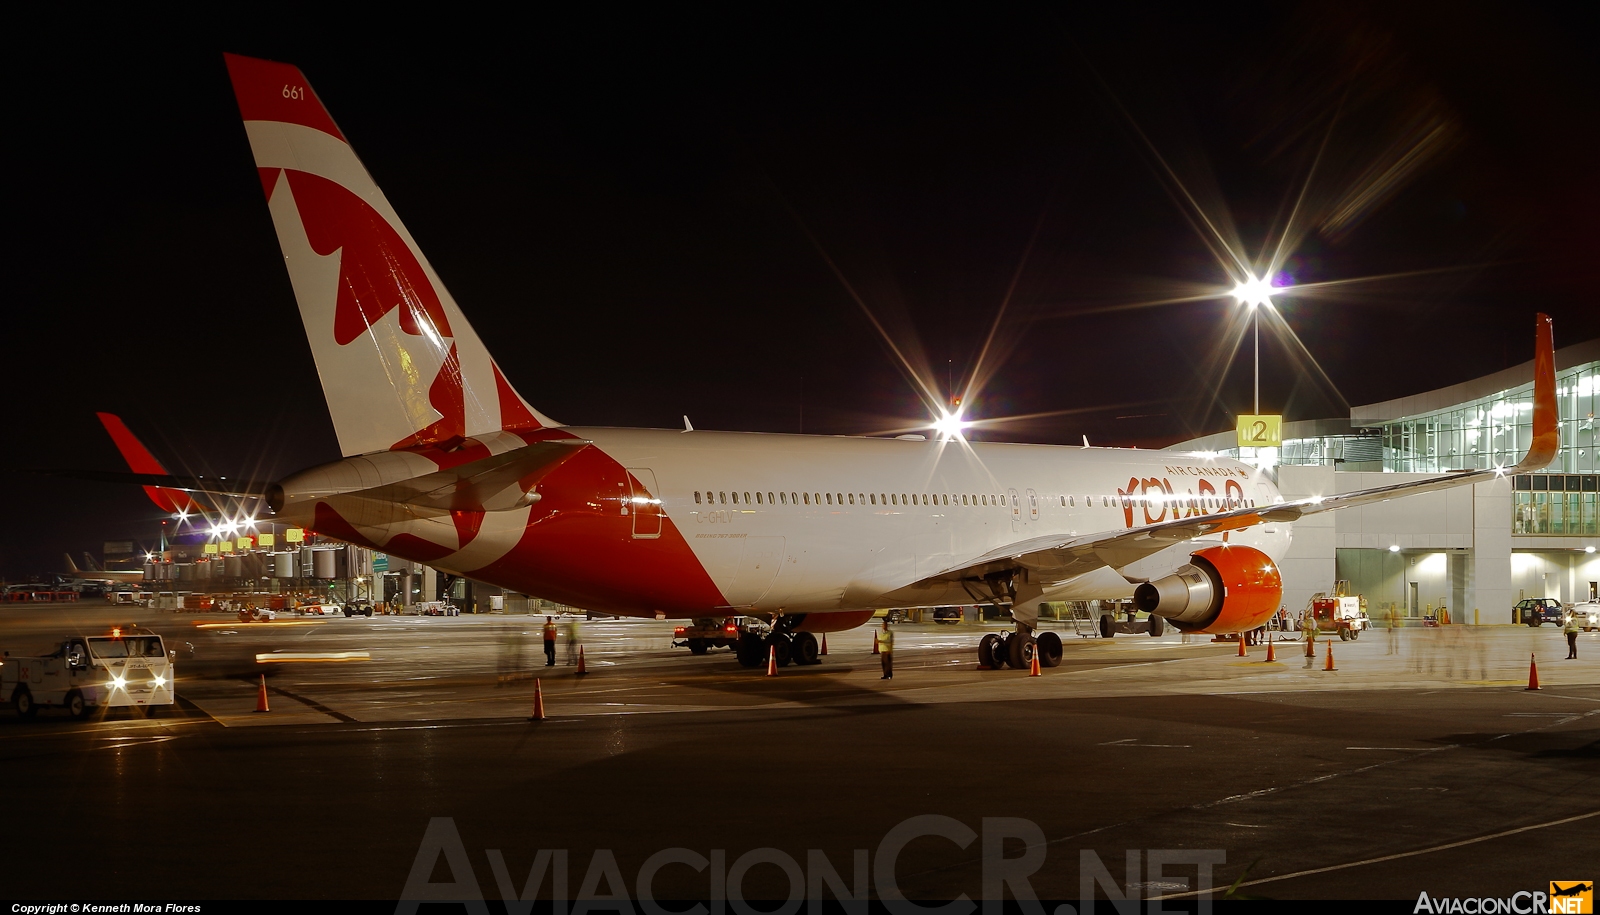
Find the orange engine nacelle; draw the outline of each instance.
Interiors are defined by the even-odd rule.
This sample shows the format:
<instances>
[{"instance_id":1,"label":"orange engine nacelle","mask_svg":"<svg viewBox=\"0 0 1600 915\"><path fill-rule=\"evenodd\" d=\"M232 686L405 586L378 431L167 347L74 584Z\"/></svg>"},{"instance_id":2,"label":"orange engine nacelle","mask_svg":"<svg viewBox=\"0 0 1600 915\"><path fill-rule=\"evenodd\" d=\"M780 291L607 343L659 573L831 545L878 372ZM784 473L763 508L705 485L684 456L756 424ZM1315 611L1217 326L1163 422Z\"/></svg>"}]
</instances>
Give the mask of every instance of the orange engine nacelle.
<instances>
[{"instance_id":1,"label":"orange engine nacelle","mask_svg":"<svg viewBox=\"0 0 1600 915\"><path fill-rule=\"evenodd\" d=\"M1135 608L1169 619L1181 631L1219 634L1241 632L1259 627L1279 609L1282 595L1281 573L1269 556L1251 546L1223 545L1201 550L1191 555L1191 561L1164 578L1139 584L1134 596Z\"/></svg>"}]
</instances>

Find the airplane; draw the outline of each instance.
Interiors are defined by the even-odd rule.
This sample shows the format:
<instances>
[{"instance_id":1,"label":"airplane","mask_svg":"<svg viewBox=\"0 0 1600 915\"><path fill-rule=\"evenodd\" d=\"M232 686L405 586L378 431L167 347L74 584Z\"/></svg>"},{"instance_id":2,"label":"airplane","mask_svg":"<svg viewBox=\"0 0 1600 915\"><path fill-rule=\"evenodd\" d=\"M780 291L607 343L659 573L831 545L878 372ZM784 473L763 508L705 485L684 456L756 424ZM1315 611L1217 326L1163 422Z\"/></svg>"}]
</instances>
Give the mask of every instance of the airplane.
<instances>
[{"instance_id":1,"label":"airplane","mask_svg":"<svg viewBox=\"0 0 1600 915\"><path fill-rule=\"evenodd\" d=\"M66 571L62 578L74 582L97 582L138 583L143 581L144 573L142 569L130 570L104 570L99 568L86 551L83 555L87 569L80 569L68 553L63 553Z\"/></svg>"},{"instance_id":2,"label":"airplane","mask_svg":"<svg viewBox=\"0 0 1600 915\"><path fill-rule=\"evenodd\" d=\"M1558 445L1551 320L1537 316L1533 443L1520 463L1347 493L1286 501L1263 470L1232 459L1136 449L971 442L958 434L887 438L698 431L562 425L530 405L506 377L300 70L293 65L227 54L225 60L344 459L273 481L211 482L147 472L125 481L197 492L263 493L280 519L332 537L516 591L618 616L693 620L708 627L735 616L763 619L771 628L740 635L740 663L756 667L774 650L781 664L817 662L817 634L863 626L878 610L983 603L1009 608L1015 631L984 636L976 651L984 667L1056 666L1062 658L1060 636L1038 626L1042 601L1123 600L1184 632L1222 634L1253 630L1279 610L1282 561L1296 518L1489 480L1549 465Z\"/></svg>"}]
</instances>

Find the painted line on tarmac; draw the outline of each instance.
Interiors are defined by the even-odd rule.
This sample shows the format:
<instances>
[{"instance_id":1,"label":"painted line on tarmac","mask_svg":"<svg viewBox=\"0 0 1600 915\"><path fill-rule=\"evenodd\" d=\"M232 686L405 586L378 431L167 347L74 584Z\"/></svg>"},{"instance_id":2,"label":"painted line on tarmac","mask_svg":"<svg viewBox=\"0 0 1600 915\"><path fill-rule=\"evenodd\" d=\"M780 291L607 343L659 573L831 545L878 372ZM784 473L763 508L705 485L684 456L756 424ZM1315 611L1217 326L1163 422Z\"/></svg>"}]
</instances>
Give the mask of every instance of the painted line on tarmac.
<instances>
[{"instance_id":1,"label":"painted line on tarmac","mask_svg":"<svg viewBox=\"0 0 1600 915\"><path fill-rule=\"evenodd\" d=\"M1318 868L1308 869L1286 874L1246 881L1233 885L1233 889L1253 886L1407 858L1471 845L1540 829L1563 825L1600 816L1600 809L1568 817L1419 849ZM1177 899L1213 893L1215 890L1193 891L1148 897L1153 900Z\"/></svg>"},{"instance_id":2,"label":"painted line on tarmac","mask_svg":"<svg viewBox=\"0 0 1600 915\"><path fill-rule=\"evenodd\" d=\"M299 702L317 711L334 718L343 723L353 723L358 720L343 713L334 710L316 701L290 691L278 686L270 685L265 687L270 691Z\"/></svg>"}]
</instances>

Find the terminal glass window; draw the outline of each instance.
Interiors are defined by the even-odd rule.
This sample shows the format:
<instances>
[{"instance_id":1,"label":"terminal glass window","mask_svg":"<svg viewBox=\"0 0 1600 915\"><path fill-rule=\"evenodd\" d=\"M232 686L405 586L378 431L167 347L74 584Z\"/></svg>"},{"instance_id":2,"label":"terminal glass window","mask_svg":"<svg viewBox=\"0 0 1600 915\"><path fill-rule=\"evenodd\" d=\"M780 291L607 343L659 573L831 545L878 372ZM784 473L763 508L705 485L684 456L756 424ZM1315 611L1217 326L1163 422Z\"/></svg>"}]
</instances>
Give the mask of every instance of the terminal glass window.
<instances>
[{"instance_id":1,"label":"terminal glass window","mask_svg":"<svg viewBox=\"0 0 1600 915\"><path fill-rule=\"evenodd\" d=\"M1513 508L1512 533L1527 535L1588 536L1600 535L1600 474L1558 474L1540 473L1517 475L1513 480Z\"/></svg>"}]
</instances>

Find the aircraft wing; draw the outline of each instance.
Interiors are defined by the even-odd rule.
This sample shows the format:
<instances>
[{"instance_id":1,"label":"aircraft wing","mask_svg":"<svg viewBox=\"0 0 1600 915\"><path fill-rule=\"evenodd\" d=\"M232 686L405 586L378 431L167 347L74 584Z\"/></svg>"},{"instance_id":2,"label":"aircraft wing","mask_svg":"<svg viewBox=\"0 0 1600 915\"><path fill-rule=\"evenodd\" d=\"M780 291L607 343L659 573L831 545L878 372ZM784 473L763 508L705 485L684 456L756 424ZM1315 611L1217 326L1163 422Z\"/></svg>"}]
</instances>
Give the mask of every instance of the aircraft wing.
<instances>
[{"instance_id":1,"label":"aircraft wing","mask_svg":"<svg viewBox=\"0 0 1600 915\"><path fill-rule=\"evenodd\" d=\"M1046 583L1062 582L1103 566L1119 568L1185 540L1247 528L1265 522L1291 522L1303 516L1494 480L1511 474L1545 469L1555 458L1560 442L1555 392L1553 338L1550 317L1540 314L1537 319L1532 427L1533 439L1525 456L1515 466L1448 473L1436 477L1328 496L1321 496L1204 514L1117 531L1108 531L1071 538L1043 537L1017 542L983 555L960 567L930 577L930 581L969 580L1008 571L1027 571L1031 581Z\"/></svg>"},{"instance_id":2,"label":"aircraft wing","mask_svg":"<svg viewBox=\"0 0 1600 915\"><path fill-rule=\"evenodd\" d=\"M374 488L339 494L343 496L404 504L419 508L443 511L503 511L529 504L538 497L530 491L539 478L592 443L588 440L570 439L545 440L445 470Z\"/></svg>"},{"instance_id":3,"label":"aircraft wing","mask_svg":"<svg viewBox=\"0 0 1600 915\"><path fill-rule=\"evenodd\" d=\"M195 493L241 497L258 497L266 494L272 484L264 481L234 480L224 477L213 478L180 476L166 474L64 469L36 469L29 471L56 476L99 482L137 485L163 493L169 490L179 493ZM187 506L196 510L205 510L199 503L187 502ZM165 509L166 505L158 501L157 505Z\"/></svg>"}]
</instances>

